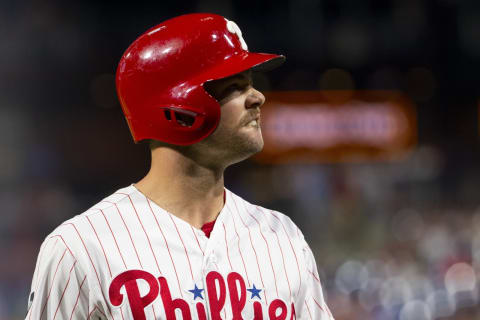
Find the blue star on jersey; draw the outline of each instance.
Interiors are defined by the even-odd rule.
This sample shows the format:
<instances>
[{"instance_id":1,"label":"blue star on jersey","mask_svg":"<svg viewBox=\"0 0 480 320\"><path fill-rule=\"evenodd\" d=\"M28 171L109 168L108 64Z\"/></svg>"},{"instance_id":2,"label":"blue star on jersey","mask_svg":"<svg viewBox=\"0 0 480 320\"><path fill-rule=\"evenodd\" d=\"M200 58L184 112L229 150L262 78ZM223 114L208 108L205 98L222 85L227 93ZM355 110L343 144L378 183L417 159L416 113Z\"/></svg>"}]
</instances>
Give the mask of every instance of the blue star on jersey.
<instances>
[{"instance_id":1,"label":"blue star on jersey","mask_svg":"<svg viewBox=\"0 0 480 320\"><path fill-rule=\"evenodd\" d=\"M252 296L251 294L251 298L252 300L255 296L259 298L260 300L261 298L259 294L262 290L263 289L257 289L254 284L252 284L252 288L251 289L247 289L247 291L251 292Z\"/></svg>"},{"instance_id":2,"label":"blue star on jersey","mask_svg":"<svg viewBox=\"0 0 480 320\"><path fill-rule=\"evenodd\" d=\"M203 293L204 289L199 289L195 283L195 285L194 289L190 290L187 290L190 292L194 294L194 299L195 301L197 297L198 297L202 299L204 299L202 295L202 291Z\"/></svg>"}]
</instances>

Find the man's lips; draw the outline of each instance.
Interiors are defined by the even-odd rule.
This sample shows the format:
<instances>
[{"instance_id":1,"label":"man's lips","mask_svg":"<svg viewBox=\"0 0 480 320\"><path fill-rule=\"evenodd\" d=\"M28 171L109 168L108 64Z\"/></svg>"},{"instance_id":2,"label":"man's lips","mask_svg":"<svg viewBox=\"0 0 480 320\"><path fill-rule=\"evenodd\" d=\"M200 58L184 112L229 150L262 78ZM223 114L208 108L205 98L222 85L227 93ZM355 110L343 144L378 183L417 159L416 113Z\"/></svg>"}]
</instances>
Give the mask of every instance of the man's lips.
<instances>
[{"instance_id":1,"label":"man's lips","mask_svg":"<svg viewBox=\"0 0 480 320\"><path fill-rule=\"evenodd\" d=\"M246 118L247 119L243 122L243 126L247 126L250 122L255 120L256 121L257 121L258 126L260 123L260 118L261 118L259 113L254 115L253 115Z\"/></svg>"}]
</instances>

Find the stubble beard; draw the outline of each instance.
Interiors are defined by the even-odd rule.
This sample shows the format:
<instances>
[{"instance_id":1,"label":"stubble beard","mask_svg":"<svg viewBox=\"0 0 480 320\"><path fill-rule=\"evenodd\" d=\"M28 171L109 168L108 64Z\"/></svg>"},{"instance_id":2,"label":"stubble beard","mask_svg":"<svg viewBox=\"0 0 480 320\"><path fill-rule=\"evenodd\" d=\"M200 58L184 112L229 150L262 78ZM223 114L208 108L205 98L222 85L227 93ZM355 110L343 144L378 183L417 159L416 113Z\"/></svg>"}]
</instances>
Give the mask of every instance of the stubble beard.
<instances>
[{"instance_id":1,"label":"stubble beard","mask_svg":"<svg viewBox=\"0 0 480 320\"><path fill-rule=\"evenodd\" d=\"M230 131L220 127L209 137L198 144L205 144L206 150L211 150L211 155L219 165L221 162L225 168L230 165L244 160L259 152L263 149L264 143L260 127L255 130L259 131L253 136L246 132L242 132L244 128L240 128L236 130ZM249 128L248 130L253 130Z\"/></svg>"},{"instance_id":2,"label":"stubble beard","mask_svg":"<svg viewBox=\"0 0 480 320\"><path fill-rule=\"evenodd\" d=\"M260 127L258 130L258 137L252 137L247 134L241 134L233 135L228 143L227 147L231 150L231 154L232 160L236 160L234 163L244 160L250 157L259 152L263 149L264 143Z\"/></svg>"}]
</instances>

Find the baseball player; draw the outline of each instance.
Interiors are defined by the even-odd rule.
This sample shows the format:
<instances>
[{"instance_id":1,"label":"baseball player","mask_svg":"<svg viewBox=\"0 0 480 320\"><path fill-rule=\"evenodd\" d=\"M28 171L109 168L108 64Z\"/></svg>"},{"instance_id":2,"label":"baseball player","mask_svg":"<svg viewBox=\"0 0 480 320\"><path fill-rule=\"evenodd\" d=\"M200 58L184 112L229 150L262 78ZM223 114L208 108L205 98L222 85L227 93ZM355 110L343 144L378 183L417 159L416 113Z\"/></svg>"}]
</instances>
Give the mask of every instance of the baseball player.
<instances>
[{"instance_id":1,"label":"baseball player","mask_svg":"<svg viewBox=\"0 0 480 320\"><path fill-rule=\"evenodd\" d=\"M152 159L150 172L139 182L118 190L85 212L63 223L47 236L40 249L32 282L27 319L169 319L236 319L289 319L333 319L324 299L314 257L301 232L289 218L282 214L247 202L224 187L223 173L226 167L247 158L262 149L263 143L260 125L260 108L264 102L264 96L252 86L251 72L272 69L284 61L284 56L249 52L239 27L233 22L214 14L189 14L170 19L144 33L131 44L122 57L117 70L116 85L122 108L135 142L149 141Z\"/></svg>"}]
</instances>

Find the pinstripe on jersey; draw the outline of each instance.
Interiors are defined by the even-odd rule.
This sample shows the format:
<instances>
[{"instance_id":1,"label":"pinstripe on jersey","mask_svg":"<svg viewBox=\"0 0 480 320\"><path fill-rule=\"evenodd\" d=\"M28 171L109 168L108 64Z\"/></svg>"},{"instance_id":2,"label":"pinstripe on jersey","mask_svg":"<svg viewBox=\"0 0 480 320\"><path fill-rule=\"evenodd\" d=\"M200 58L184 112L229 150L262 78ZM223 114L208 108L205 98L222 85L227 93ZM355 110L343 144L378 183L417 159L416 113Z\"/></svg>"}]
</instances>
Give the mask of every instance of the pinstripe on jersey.
<instances>
[{"instance_id":1,"label":"pinstripe on jersey","mask_svg":"<svg viewBox=\"0 0 480 320\"><path fill-rule=\"evenodd\" d=\"M131 185L116 192L82 214L67 221L54 230L42 244L32 282L33 300L25 319L182 319L182 311L185 318L199 319L334 319L324 301L320 282L314 258L302 234L290 219L283 214L253 205L226 190L226 201L209 238L200 230L162 209ZM181 304L185 310L173 309Z\"/></svg>"}]
</instances>

